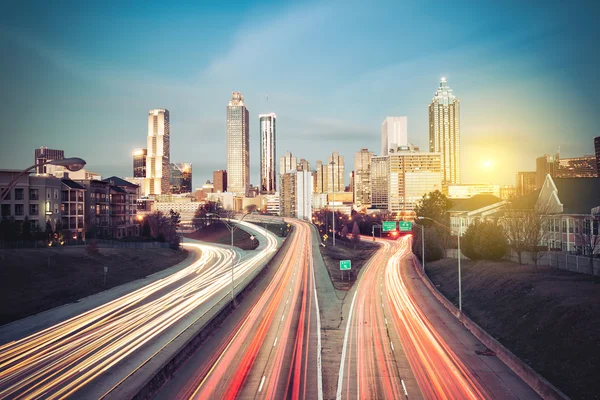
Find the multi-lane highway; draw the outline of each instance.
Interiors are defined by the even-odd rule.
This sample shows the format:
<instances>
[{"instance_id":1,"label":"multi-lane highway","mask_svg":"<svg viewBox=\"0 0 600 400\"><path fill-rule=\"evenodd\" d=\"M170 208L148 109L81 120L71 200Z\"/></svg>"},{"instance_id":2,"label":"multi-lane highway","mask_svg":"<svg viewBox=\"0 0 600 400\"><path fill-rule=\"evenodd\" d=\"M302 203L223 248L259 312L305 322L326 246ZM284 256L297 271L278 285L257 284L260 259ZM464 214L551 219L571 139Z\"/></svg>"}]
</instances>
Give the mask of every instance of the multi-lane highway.
<instances>
[{"instance_id":1,"label":"multi-lane highway","mask_svg":"<svg viewBox=\"0 0 600 400\"><path fill-rule=\"evenodd\" d=\"M274 264L277 264L258 292L244 300L247 304L240 306L238 315L232 315L224 327L205 344L157 394L157 398L198 399L229 398L295 398L322 399L319 311L314 278L312 247L310 243L310 226L305 222L289 221L295 227Z\"/></svg>"},{"instance_id":2,"label":"multi-lane highway","mask_svg":"<svg viewBox=\"0 0 600 400\"><path fill-rule=\"evenodd\" d=\"M185 243L188 249L202 253L199 259L186 268L135 291L28 336L0 346L0 398L62 398L68 396L98 398L117 384L135 368L143 363L183 330L214 304L231 291L231 267L233 262L236 285L254 271L271 254L276 250L278 242L275 236L261 228L241 222L247 228L263 236L260 250L241 259L239 254L229 249L201 244Z\"/></svg>"},{"instance_id":3,"label":"multi-lane highway","mask_svg":"<svg viewBox=\"0 0 600 400\"><path fill-rule=\"evenodd\" d=\"M477 355L475 351L484 347L430 295L415 273L414 258L410 251L410 235L395 242L381 241L381 248L365 268L358 282L350 310L340 365L337 398L449 398L472 399L497 398L539 398L528 386L495 357Z\"/></svg>"}]
</instances>

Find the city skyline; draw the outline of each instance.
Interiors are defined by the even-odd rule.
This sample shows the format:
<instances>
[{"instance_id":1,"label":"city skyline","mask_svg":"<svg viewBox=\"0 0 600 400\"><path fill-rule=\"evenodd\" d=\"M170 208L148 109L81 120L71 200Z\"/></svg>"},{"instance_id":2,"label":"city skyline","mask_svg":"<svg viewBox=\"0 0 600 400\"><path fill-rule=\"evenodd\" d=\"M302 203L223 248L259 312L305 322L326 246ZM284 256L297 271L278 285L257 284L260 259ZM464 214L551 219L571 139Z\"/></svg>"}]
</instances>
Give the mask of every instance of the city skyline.
<instances>
[{"instance_id":1,"label":"city skyline","mask_svg":"<svg viewBox=\"0 0 600 400\"><path fill-rule=\"evenodd\" d=\"M71 15L84 12L80 5L41 7L26 14L16 5L10 5L0 21L0 43L11 56L1 68L11 79L2 92L5 105L1 111L9 133L0 137L0 154L4 166L24 166L32 148L43 146L64 149L66 154L83 156L92 169L106 175L130 176L131 152L145 145L139 138L145 129L141 115L150 108L165 107L173 111L172 159L188 160L196 166L194 187L198 186L216 170L226 168L224 154L225 142L224 103L232 90L243 91L253 116L268 109L278 113L279 154L288 149L312 159L325 159L334 148L347 158L362 148L378 149L380 124L387 115L408 115L410 141L426 150L428 138L427 105L439 79L445 75L463 103L461 119L462 181L514 184L514 173L535 169L535 157L561 149L561 153L570 158L591 153L593 137L597 135L592 109L584 94L597 88L591 67L599 55L586 53L593 36L588 15L572 14L577 7L557 6L524 10L517 19L500 5L459 3L447 16L427 12L427 6L408 7L390 3L355 8L333 21L339 2L270 6L268 26L258 16L265 5L256 2L233 11L241 22L235 30L218 26L231 15L208 7L178 6L166 14L179 16L178 24L187 35L178 34L166 23L163 40L147 41L145 22L156 19L151 7L143 10L137 7L85 13L80 24L66 23ZM252 54L254 44L268 41L281 55L277 65L264 69L262 58ZM386 32L378 18L388 19L400 11L413 18L415 23ZM443 59L428 50L442 31L455 46L443 49ZM251 183L259 185L259 156L251 157ZM258 125L250 123L250 150L259 148ZM167 50L179 62L173 63L170 57L148 63L148 55ZM429 33L418 29L419 40L396 41L398 37L412 37L419 25L433 27ZM347 27L356 18L364 19L364 31L350 32ZM310 46L319 35L326 35L332 42ZM550 84L559 96L539 97ZM492 158L494 169L473 168ZM357 52L348 52L341 39L352 42ZM210 19L212 31L201 27L203 18ZM580 23L561 23L566 14ZM315 150L312 144L317 137L325 143ZM241 61L238 75L233 74L236 59ZM359 62L352 62L355 53L364 53ZM304 22L290 28L290 21L299 20ZM139 35L125 30L140 29ZM47 27L46 20L56 21Z\"/></svg>"}]
</instances>

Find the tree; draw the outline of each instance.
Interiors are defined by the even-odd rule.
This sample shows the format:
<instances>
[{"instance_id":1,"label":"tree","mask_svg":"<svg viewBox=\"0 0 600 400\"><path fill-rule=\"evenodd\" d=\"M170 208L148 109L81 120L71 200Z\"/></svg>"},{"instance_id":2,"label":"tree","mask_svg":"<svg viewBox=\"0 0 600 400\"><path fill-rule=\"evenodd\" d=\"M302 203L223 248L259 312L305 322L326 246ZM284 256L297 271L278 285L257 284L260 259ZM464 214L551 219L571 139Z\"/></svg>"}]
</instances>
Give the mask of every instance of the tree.
<instances>
[{"instance_id":1,"label":"tree","mask_svg":"<svg viewBox=\"0 0 600 400\"><path fill-rule=\"evenodd\" d=\"M417 205L416 204L415 211L417 217L422 218L424 217L432 219L443 225L449 225L449 218L447 212L452 206L452 203L441 191L437 190L427 194L422 197ZM431 221L424 220L423 225L430 225Z\"/></svg>"},{"instance_id":2,"label":"tree","mask_svg":"<svg viewBox=\"0 0 600 400\"><path fill-rule=\"evenodd\" d=\"M170 210L169 222L168 237L169 242L172 249L179 249L180 241L180 237L178 231L180 225L181 219L180 213L173 210Z\"/></svg>"},{"instance_id":3,"label":"tree","mask_svg":"<svg viewBox=\"0 0 600 400\"><path fill-rule=\"evenodd\" d=\"M476 221L468 227L461 239L461 250L463 254L472 260L478 260L482 259L489 260L499 260L505 255L507 248L506 238L502 229L495 221Z\"/></svg>"},{"instance_id":4,"label":"tree","mask_svg":"<svg viewBox=\"0 0 600 400\"><path fill-rule=\"evenodd\" d=\"M356 249L356 246L359 244L360 240L360 230L357 221L355 221L353 225L352 234L352 242L354 245L354 249Z\"/></svg>"},{"instance_id":5,"label":"tree","mask_svg":"<svg viewBox=\"0 0 600 400\"><path fill-rule=\"evenodd\" d=\"M53 230L51 222L48 219L46 222L45 229L44 233L45 233L46 238L48 241L52 241L53 239Z\"/></svg>"},{"instance_id":6,"label":"tree","mask_svg":"<svg viewBox=\"0 0 600 400\"><path fill-rule=\"evenodd\" d=\"M348 229L347 225L344 225L341 232L341 237L342 239L346 239L348 235Z\"/></svg>"},{"instance_id":7,"label":"tree","mask_svg":"<svg viewBox=\"0 0 600 400\"><path fill-rule=\"evenodd\" d=\"M258 207L254 204L250 204L245 207L246 213L253 213L257 211Z\"/></svg>"},{"instance_id":8,"label":"tree","mask_svg":"<svg viewBox=\"0 0 600 400\"><path fill-rule=\"evenodd\" d=\"M29 220L28 216L25 216L22 224L21 239L25 241L29 241L32 239L31 230L31 224Z\"/></svg>"},{"instance_id":9,"label":"tree","mask_svg":"<svg viewBox=\"0 0 600 400\"><path fill-rule=\"evenodd\" d=\"M425 260L428 262L436 261L444 258L444 252L441 240L438 234L438 230L432 227L424 227L425 243ZM412 248L412 252L422 260L423 260L422 251L422 231L417 234L413 235Z\"/></svg>"},{"instance_id":10,"label":"tree","mask_svg":"<svg viewBox=\"0 0 600 400\"><path fill-rule=\"evenodd\" d=\"M142 229L141 236L145 238L147 238L151 237L151 231L150 224L148 218L144 218L143 224L142 225Z\"/></svg>"}]
</instances>

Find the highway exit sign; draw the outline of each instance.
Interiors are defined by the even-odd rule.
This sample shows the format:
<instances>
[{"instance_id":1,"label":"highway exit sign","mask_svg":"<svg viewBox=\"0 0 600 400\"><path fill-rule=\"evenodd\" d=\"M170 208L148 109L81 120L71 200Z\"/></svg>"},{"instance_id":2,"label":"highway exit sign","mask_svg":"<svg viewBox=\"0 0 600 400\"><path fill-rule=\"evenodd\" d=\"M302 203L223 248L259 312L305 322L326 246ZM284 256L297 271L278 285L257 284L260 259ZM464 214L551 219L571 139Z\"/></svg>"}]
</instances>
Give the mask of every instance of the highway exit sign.
<instances>
[{"instance_id":1,"label":"highway exit sign","mask_svg":"<svg viewBox=\"0 0 600 400\"><path fill-rule=\"evenodd\" d=\"M400 221L399 224L399 230L402 232L412 231L412 222L408 221Z\"/></svg>"},{"instance_id":2,"label":"highway exit sign","mask_svg":"<svg viewBox=\"0 0 600 400\"><path fill-rule=\"evenodd\" d=\"M388 232L395 231L396 229L396 221L384 221L382 224L382 228L383 232Z\"/></svg>"},{"instance_id":3,"label":"highway exit sign","mask_svg":"<svg viewBox=\"0 0 600 400\"><path fill-rule=\"evenodd\" d=\"M340 260L340 270L351 270L351 260Z\"/></svg>"}]
</instances>

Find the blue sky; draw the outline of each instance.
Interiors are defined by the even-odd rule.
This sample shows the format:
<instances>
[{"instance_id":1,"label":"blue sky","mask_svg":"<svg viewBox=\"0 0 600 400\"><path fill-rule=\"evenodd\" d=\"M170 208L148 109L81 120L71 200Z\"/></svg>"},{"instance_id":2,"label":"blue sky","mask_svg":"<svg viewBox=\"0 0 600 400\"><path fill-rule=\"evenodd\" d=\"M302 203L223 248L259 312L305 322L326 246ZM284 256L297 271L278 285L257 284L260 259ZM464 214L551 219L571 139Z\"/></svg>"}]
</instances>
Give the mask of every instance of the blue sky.
<instances>
[{"instance_id":1,"label":"blue sky","mask_svg":"<svg viewBox=\"0 0 600 400\"><path fill-rule=\"evenodd\" d=\"M33 149L42 145L65 150L67 155L86 158L89 169L105 175L131 176L131 150L145 145L148 109L167 108L171 111L171 161L194 163L194 186L200 186L215 169L225 168L225 108L233 90L243 92L251 117L251 181L258 183L258 113L273 112L278 114L277 156L289 150L313 164L336 150L346 157L347 169L352 169L354 153L364 147L380 150L380 124L387 115L408 115L409 140L426 150L428 135L427 107L442 75L446 76L461 104L463 182L492 182L513 185L516 170L534 170L536 156L561 150L563 157L593 153L593 137L600 134L596 121L598 48L597 5L553 2L487 2L481 1L431 2L242 2L230 1L169 4L154 2L87 4L92 2L31 2L5 5L0 20L0 77L0 168L24 168L31 164ZM492 170L483 171L480 163L488 159L494 162Z\"/></svg>"}]
</instances>

